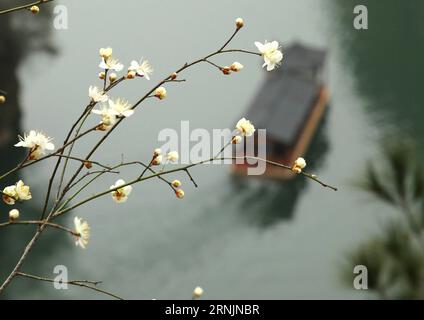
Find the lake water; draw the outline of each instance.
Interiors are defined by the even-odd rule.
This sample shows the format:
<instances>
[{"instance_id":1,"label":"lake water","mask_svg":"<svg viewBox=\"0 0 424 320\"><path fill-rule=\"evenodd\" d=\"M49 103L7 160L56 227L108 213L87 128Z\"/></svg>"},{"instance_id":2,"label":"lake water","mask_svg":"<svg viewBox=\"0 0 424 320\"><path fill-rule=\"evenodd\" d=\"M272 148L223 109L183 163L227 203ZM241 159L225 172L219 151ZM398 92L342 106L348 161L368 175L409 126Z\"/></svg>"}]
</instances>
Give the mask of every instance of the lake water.
<instances>
[{"instance_id":1,"label":"lake water","mask_svg":"<svg viewBox=\"0 0 424 320\"><path fill-rule=\"evenodd\" d=\"M422 119L423 91L419 88L423 63L423 4L418 1L387 1L382 5L369 0L369 30L359 31L353 28L353 11L356 1L244 1L183 1L109 1L94 0L85 2L63 1L69 11L69 30L53 32L53 43L59 51L55 56L33 55L19 68L23 129L41 129L60 142L67 126L78 116L87 100L87 87L98 84L98 47L112 46L119 59L127 64L131 59L148 58L156 69L151 83L141 80L128 83L116 89L116 94L134 101L157 81L177 67L216 49L232 33L234 20L238 15L244 18L246 25L231 47L254 50L253 41L279 39L284 45L296 40L328 49L331 104L308 156L317 175L341 189L336 193L300 178L286 184L255 182L246 184L233 181L227 166L205 166L192 171L199 185L196 190L181 173L186 195L184 201L177 200L164 185L153 180L135 187L129 201L118 206L108 196L77 209L64 223L71 225L74 215L88 219L92 228L92 238L86 251L76 248L70 238L54 231L49 232L32 253L23 270L50 277L56 265L67 265L70 278L102 280L104 288L128 299L187 299L196 285L204 287L206 299L372 298L372 295L344 286L339 277L340 266L347 252L379 230L380 222L392 215L391 210L354 188L352 182L363 167L365 161L374 155L380 138L398 132L414 134L420 150L424 150ZM245 65L243 72L225 78L205 64L184 74L187 83L168 85L168 99L162 102L150 101L125 123L98 152L94 158L110 164L119 162L123 153L126 160L147 159L158 144L157 137L162 128L180 129L180 120L190 120L190 128L231 128L252 100L265 75L256 57L235 55L217 58L217 63L228 64L237 59ZM19 279L9 287L7 298L99 298L97 294L78 288L57 292L51 285ZM3 234L2 274L12 265L32 230L14 229ZM25 179L34 189L34 203L42 199L51 164L46 163L24 173ZM87 194L102 190L115 182L116 176L109 176ZM125 180L135 175L133 168L120 174ZM83 154L89 149L84 143L76 149Z\"/></svg>"}]
</instances>

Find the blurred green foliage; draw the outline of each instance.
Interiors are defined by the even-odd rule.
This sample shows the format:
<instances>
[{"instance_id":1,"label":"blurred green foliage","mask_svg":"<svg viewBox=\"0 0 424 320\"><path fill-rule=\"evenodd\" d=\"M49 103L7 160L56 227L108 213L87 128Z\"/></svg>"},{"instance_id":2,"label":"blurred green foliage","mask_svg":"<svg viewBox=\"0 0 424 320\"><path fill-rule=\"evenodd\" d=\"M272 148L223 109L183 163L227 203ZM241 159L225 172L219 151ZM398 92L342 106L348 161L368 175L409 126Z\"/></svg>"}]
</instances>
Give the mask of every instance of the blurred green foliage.
<instances>
[{"instance_id":1,"label":"blurred green foliage","mask_svg":"<svg viewBox=\"0 0 424 320\"><path fill-rule=\"evenodd\" d=\"M383 144L381 155L373 160L368 162L363 176L357 185L377 199L395 208L398 216L383 226L382 232L364 243L347 255L347 260L342 271L344 278L351 286L353 265L365 265L368 270L368 288L376 293L381 299L424 299L424 208L423 204L424 166L421 160L417 157L415 145L407 140L396 141Z\"/></svg>"}]
</instances>

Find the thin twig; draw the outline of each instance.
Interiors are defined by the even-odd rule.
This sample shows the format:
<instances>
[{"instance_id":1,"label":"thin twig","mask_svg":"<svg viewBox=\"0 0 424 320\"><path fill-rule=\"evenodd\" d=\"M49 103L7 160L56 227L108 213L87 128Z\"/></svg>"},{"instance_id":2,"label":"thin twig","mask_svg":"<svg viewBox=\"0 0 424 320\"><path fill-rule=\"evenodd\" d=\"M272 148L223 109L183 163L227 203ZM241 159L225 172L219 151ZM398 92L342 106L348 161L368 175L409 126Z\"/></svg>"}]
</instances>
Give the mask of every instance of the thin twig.
<instances>
[{"instance_id":1,"label":"thin twig","mask_svg":"<svg viewBox=\"0 0 424 320\"><path fill-rule=\"evenodd\" d=\"M77 180L70 186L69 190L70 190L79 183L89 176L96 174L103 174L107 173L114 174L120 174L120 171L116 171L107 169L103 169L105 170L90 171L86 173Z\"/></svg>"},{"instance_id":2,"label":"thin twig","mask_svg":"<svg viewBox=\"0 0 424 320\"><path fill-rule=\"evenodd\" d=\"M231 49L227 50L223 50L229 43L234 37L237 32L237 30L230 38L221 48L214 52L200 59L194 61L190 63L186 63L181 67L173 73L179 74L183 71L197 64L204 62L210 58L219 54L224 53L239 52L248 54L259 55L258 53L245 50ZM89 160L91 157L105 140L109 137L125 118L120 118L117 122L98 142L89 153L85 159ZM172 79L172 73L161 81L148 92L133 105L132 109L135 109L145 100L158 88L164 84L169 80ZM77 170L68 183L65 187L59 200L60 202L65 195L68 188L75 180L83 168L82 164Z\"/></svg>"},{"instance_id":3,"label":"thin twig","mask_svg":"<svg viewBox=\"0 0 424 320\"><path fill-rule=\"evenodd\" d=\"M87 161L85 160L77 157L64 155L54 155L57 157L65 158L70 160L74 160L83 163L84 165L87 164L91 164L96 165L105 169L109 170L113 169L111 167L100 163L101 162L95 161L91 161L93 160Z\"/></svg>"},{"instance_id":4,"label":"thin twig","mask_svg":"<svg viewBox=\"0 0 424 320\"><path fill-rule=\"evenodd\" d=\"M58 149L61 151L58 151L50 156L54 156L57 154L63 155L63 153L68 145L73 145L76 140L89 133L96 130L97 126L92 128L91 128L73 139L69 142L67 142L69 139L74 129L78 124L80 120L84 117L84 116L85 111L80 117L74 124L69 132L62 148ZM55 167L51 176L49 180L47 193L46 194L43 208L42 213L40 219L43 220L46 213L51 191L55 177L60 165L62 157L59 157L56 163ZM87 106L86 110L90 108L91 103L89 106Z\"/></svg>"},{"instance_id":5,"label":"thin twig","mask_svg":"<svg viewBox=\"0 0 424 320\"><path fill-rule=\"evenodd\" d=\"M1 11L0 10L0 15L9 13L14 12L31 8L32 6L46 4L46 3L54 1L55 0L41 0L28 4L12 8Z\"/></svg>"},{"instance_id":6,"label":"thin twig","mask_svg":"<svg viewBox=\"0 0 424 320\"><path fill-rule=\"evenodd\" d=\"M35 225L39 226L44 224L47 226L69 233L73 236L79 237L81 235L80 234L71 229L65 227L57 224L45 221L11 221L4 223L0 223L0 228L12 226L20 226L31 225Z\"/></svg>"},{"instance_id":7,"label":"thin twig","mask_svg":"<svg viewBox=\"0 0 424 320\"><path fill-rule=\"evenodd\" d=\"M203 61L215 67L219 70L221 70L224 68L214 63L209 60L206 59Z\"/></svg>"},{"instance_id":8,"label":"thin twig","mask_svg":"<svg viewBox=\"0 0 424 320\"><path fill-rule=\"evenodd\" d=\"M38 159L32 161L28 161L24 164L23 165L19 165L2 175L0 176L0 180L21 169L23 169L33 165L42 161L50 158L62 153L67 147L76 141L80 139L86 135L91 132L96 131L96 130L98 126L96 124L96 126L85 131L76 137L65 144L60 148L54 152L45 156L41 157Z\"/></svg>"},{"instance_id":9,"label":"thin twig","mask_svg":"<svg viewBox=\"0 0 424 320\"><path fill-rule=\"evenodd\" d=\"M60 216L86 203L110 193L124 187L139 183L146 180L164 175L181 171L185 171L193 167L204 164L212 162L218 160L253 160L262 161L268 164L272 165L292 171L292 168L289 166L271 161L264 159L256 157L245 156L243 157L224 157L218 158L214 157L206 160L201 161L182 167L165 171L161 171L146 177L138 178L132 181L125 184L97 194L89 197L68 208L56 212L53 216ZM306 177L318 183L322 186L337 191L337 188L327 184L323 182L313 175L308 173L302 172L301 174Z\"/></svg>"},{"instance_id":10,"label":"thin twig","mask_svg":"<svg viewBox=\"0 0 424 320\"><path fill-rule=\"evenodd\" d=\"M188 169L186 169L184 170L190 179L190 180L194 185L197 189L198 187L198 185L190 173Z\"/></svg>"},{"instance_id":11,"label":"thin twig","mask_svg":"<svg viewBox=\"0 0 424 320\"><path fill-rule=\"evenodd\" d=\"M66 284L76 286L87 288L98 292L109 296L119 300L124 300L124 299L112 293L97 287L98 284L103 283L100 281L78 280L64 281L58 281L53 279L32 275L21 272L17 272L16 275L17 276L28 278L39 281L54 283Z\"/></svg>"}]
</instances>

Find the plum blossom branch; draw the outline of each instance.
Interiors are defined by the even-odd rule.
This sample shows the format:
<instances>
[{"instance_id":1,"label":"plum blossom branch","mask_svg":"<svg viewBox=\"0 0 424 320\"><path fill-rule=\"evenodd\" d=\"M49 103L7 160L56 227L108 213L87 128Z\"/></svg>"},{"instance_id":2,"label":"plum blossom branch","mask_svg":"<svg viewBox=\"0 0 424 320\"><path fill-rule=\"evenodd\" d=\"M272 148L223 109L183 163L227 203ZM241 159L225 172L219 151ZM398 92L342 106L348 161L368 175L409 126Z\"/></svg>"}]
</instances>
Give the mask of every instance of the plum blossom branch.
<instances>
[{"instance_id":1,"label":"plum blossom branch","mask_svg":"<svg viewBox=\"0 0 424 320\"><path fill-rule=\"evenodd\" d=\"M5 14L6 14L18 11L23 10L31 9L31 12L36 13L38 13L39 9L38 8L38 12L36 8L33 7L37 7L37 9L39 5L46 4L46 3L54 1L55 0L39 0L25 5L19 6L1 11L0 10L0 15Z\"/></svg>"},{"instance_id":2,"label":"plum blossom branch","mask_svg":"<svg viewBox=\"0 0 424 320\"><path fill-rule=\"evenodd\" d=\"M44 224L45 225L59 230L64 231L72 235L73 236L79 236L79 234L73 230L57 224L45 221L11 221L4 223L0 223L0 228L4 227L15 226L23 226L34 225L39 226Z\"/></svg>"},{"instance_id":3,"label":"plum blossom branch","mask_svg":"<svg viewBox=\"0 0 424 320\"><path fill-rule=\"evenodd\" d=\"M85 204L86 203L108 194L119 189L139 183L143 181L181 171L187 172L188 169L201 165L213 162L217 160L255 160L264 162L268 164L282 168L288 170L293 171L293 166L289 166L258 157L245 156L243 157L215 157L205 160L194 163L178 168L165 171L161 171L146 177L141 177L124 184L94 195L87 198L79 202L72 206L62 210L56 212L53 216L55 217L60 216L72 210ZM318 183L323 187L333 189L331 190L335 191L339 190L337 188L321 181L315 175L303 172L298 173Z\"/></svg>"},{"instance_id":4,"label":"plum blossom branch","mask_svg":"<svg viewBox=\"0 0 424 320\"><path fill-rule=\"evenodd\" d=\"M56 209L59 211L65 207L92 183L103 175L107 173L117 172L113 170L127 166L136 165L142 165L145 169L139 177L143 177L147 170L155 174L157 173L151 168L152 162L148 165L140 161L133 161L131 162L124 162L111 168L110 170L106 170L100 171L91 179L82 186L70 197L61 205ZM70 188L71 188L79 182L89 175L96 174L93 172L89 172L76 181ZM164 178L160 176L157 177L163 181L167 184L173 189L172 183Z\"/></svg>"},{"instance_id":5,"label":"plum blossom branch","mask_svg":"<svg viewBox=\"0 0 424 320\"><path fill-rule=\"evenodd\" d=\"M198 188L198 184L196 182L188 169L183 170L185 171L188 176L190 180L196 188Z\"/></svg>"},{"instance_id":6,"label":"plum blossom branch","mask_svg":"<svg viewBox=\"0 0 424 320\"><path fill-rule=\"evenodd\" d=\"M102 169L104 170L90 171L86 173L73 183L69 188L69 190L70 190L77 185L82 181L89 176L96 175L98 174L101 175L108 173L113 174L120 174L120 171L118 171L107 169Z\"/></svg>"},{"instance_id":7,"label":"plum blossom branch","mask_svg":"<svg viewBox=\"0 0 424 320\"><path fill-rule=\"evenodd\" d=\"M87 288L106 295L118 300L124 300L124 299L112 293L102 289L98 288L97 286L102 283L101 281L79 280L71 280L69 281L61 281L60 283ZM57 280L52 279L44 277L37 276L21 272L17 272L16 275L17 276L28 278L34 280L53 283L57 282Z\"/></svg>"},{"instance_id":8,"label":"plum blossom branch","mask_svg":"<svg viewBox=\"0 0 424 320\"><path fill-rule=\"evenodd\" d=\"M133 114L135 109L139 107L146 99L155 97L161 100L166 98L167 94L164 84L172 82L185 82L178 77L184 71L198 64L207 63L217 68L226 75L239 71L244 67L236 61L229 67L222 67L211 61L212 57L228 53L239 53L262 56L269 72L281 63L283 56L276 41L264 44L256 42L259 52L237 49L226 49L245 23L239 18L236 22L236 29L229 38L219 49L197 60L185 64L161 80L133 105L121 99L112 100L107 96L108 92L124 81L140 77L148 80L153 70L147 60L137 62L133 60L127 74L119 78L114 71L119 72L125 67L112 56L112 48L104 48L100 50L101 62L99 66L104 71L99 74L99 78L103 81L102 90L95 87L90 87L89 92L90 102L76 121L71 127L61 147L52 153L44 156L45 150L54 151L51 139L39 133L32 132L20 141L17 146L30 148L29 157L22 164L1 176L0 180L6 176L21 169L52 157L58 157L50 178L40 221L15 221L19 216L18 212L10 213L9 218L14 220L0 226L25 225L38 225L37 231L27 244L21 256L13 269L0 287L1 294L16 275L42 281L54 282L50 279L31 275L19 272L29 253L47 226L69 232L77 238L76 244L84 248L88 243L90 235L90 228L87 222L77 217L74 219L75 231L50 222L55 218L65 214L89 202L108 194L117 202L125 202L132 190L132 185L154 178L158 178L167 184L181 200L184 196L184 191L180 188L181 184L180 180L169 181L163 176L182 171L186 173L196 188L198 186L190 172L190 168L220 160L232 159L236 160L241 158L225 158L220 156L224 149L234 143L238 143L241 137L236 136L213 158L177 168L165 170L165 164L174 163L178 160L178 153L169 151L163 170L156 171L152 168L161 164L162 156L159 151L155 151L154 156L150 162L146 164L140 161L124 162L112 167L106 166L90 159L99 148L125 119ZM135 179L127 183L120 179L106 191L88 197L67 208L69 203L73 200L92 183L107 173L114 173L116 169L130 165L140 165L144 167L140 175ZM85 157L76 157L72 155L75 143L81 138L94 131L105 131ZM284 165L263 159L252 157L243 157L243 159L254 159L284 168L305 176L320 184L333 190L337 189L321 181L315 176L302 171L306 164L302 157L298 159L293 166ZM254 126L247 120L243 118L236 126L242 136L251 136L255 130ZM101 123L81 133L82 129L91 112L102 117ZM85 281L72 281L68 284L86 287L119 299L117 296L95 287L96 283ZM69 160L79 161L81 164L65 183L65 177ZM48 209L54 182L60 167L59 186L50 211ZM28 187L21 181L14 186L9 187L8 191L13 191L17 188L25 188L26 192L22 193L22 199L27 200L31 198ZM85 166L88 170L94 164L105 169L94 172L88 172L81 176L81 172ZM74 194L67 198L68 191L81 183L82 185ZM100 109L93 109L100 102L109 104ZM90 180L84 181L87 176L95 175ZM61 169L61 160L65 158L65 163ZM144 176L147 172L152 173L148 176Z\"/></svg>"},{"instance_id":9,"label":"plum blossom branch","mask_svg":"<svg viewBox=\"0 0 424 320\"><path fill-rule=\"evenodd\" d=\"M82 163L85 167L90 168L91 168L92 165L96 165L103 168L107 170L111 170L111 167L108 166L101 163L97 161L92 161L94 160L87 161L83 159L77 157L57 154L53 156L64 158L70 160L74 160Z\"/></svg>"},{"instance_id":10,"label":"plum blossom branch","mask_svg":"<svg viewBox=\"0 0 424 320\"><path fill-rule=\"evenodd\" d=\"M144 101L151 96L154 92L168 81L174 79L183 71L193 66L203 62L214 56L218 55L222 53L236 52L240 52L248 54L259 55L258 53L245 50L223 50L228 45L230 41L226 41L225 44L216 51L190 63L186 63L181 67L174 72L167 76L161 81L156 85L134 104L131 109L134 110ZM125 118L120 118L98 142L88 154L85 159L87 162L91 157L109 136L119 125ZM64 188L62 193L59 199L59 202L64 197L69 187L77 178L79 174L83 168L82 164L76 171L68 183ZM237 32L236 32L229 38L232 40Z\"/></svg>"},{"instance_id":11,"label":"plum blossom branch","mask_svg":"<svg viewBox=\"0 0 424 320\"><path fill-rule=\"evenodd\" d=\"M28 167L45 160L55 156L62 153L68 146L72 144L76 141L82 138L91 132L96 131L96 130L98 126L97 124L96 126L89 129L78 135L78 136L64 144L63 146L54 152L50 154L41 157L30 161L28 157L21 163L19 165L0 176L0 180L1 180L10 175L20 170Z\"/></svg>"}]
</instances>

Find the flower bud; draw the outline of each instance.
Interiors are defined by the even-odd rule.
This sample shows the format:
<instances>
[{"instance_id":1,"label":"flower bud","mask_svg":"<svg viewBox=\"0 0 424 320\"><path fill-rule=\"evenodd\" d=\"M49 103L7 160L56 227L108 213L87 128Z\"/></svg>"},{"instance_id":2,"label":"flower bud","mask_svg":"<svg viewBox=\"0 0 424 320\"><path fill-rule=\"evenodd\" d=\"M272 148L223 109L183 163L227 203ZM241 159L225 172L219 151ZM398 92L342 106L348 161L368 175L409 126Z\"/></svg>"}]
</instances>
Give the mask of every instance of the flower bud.
<instances>
[{"instance_id":1,"label":"flower bud","mask_svg":"<svg viewBox=\"0 0 424 320\"><path fill-rule=\"evenodd\" d=\"M117 75L116 73L113 73L109 75L109 81L112 83L116 81L118 76Z\"/></svg>"},{"instance_id":2,"label":"flower bud","mask_svg":"<svg viewBox=\"0 0 424 320\"><path fill-rule=\"evenodd\" d=\"M177 197L177 198L182 199L184 198L185 194L185 192L181 189L179 189L175 191L175 193Z\"/></svg>"},{"instance_id":3,"label":"flower bud","mask_svg":"<svg viewBox=\"0 0 424 320\"><path fill-rule=\"evenodd\" d=\"M300 174L302 171L306 166L306 162L303 158L299 157L294 163L293 168L292 166L292 171L298 174Z\"/></svg>"},{"instance_id":4,"label":"flower bud","mask_svg":"<svg viewBox=\"0 0 424 320\"><path fill-rule=\"evenodd\" d=\"M306 167L306 163L305 159L300 157L301 158L298 158L295 162L295 166L299 167L300 169L304 169Z\"/></svg>"},{"instance_id":5,"label":"flower bud","mask_svg":"<svg viewBox=\"0 0 424 320\"><path fill-rule=\"evenodd\" d=\"M244 22L242 18L237 18L235 22L236 24L237 29L241 29L244 25Z\"/></svg>"},{"instance_id":6,"label":"flower bud","mask_svg":"<svg viewBox=\"0 0 424 320\"><path fill-rule=\"evenodd\" d=\"M175 80L177 77L178 76L177 73L175 73L175 72L171 74L170 77L171 80Z\"/></svg>"},{"instance_id":7,"label":"flower bud","mask_svg":"<svg viewBox=\"0 0 424 320\"><path fill-rule=\"evenodd\" d=\"M102 80L104 80L106 76L106 73L104 72L100 72L99 74L99 78Z\"/></svg>"},{"instance_id":8,"label":"flower bud","mask_svg":"<svg viewBox=\"0 0 424 320\"><path fill-rule=\"evenodd\" d=\"M30 10L33 14L38 14L40 10L41 9L37 6L35 5L31 7Z\"/></svg>"},{"instance_id":9,"label":"flower bud","mask_svg":"<svg viewBox=\"0 0 424 320\"><path fill-rule=\"evenodd\" d=\"M20 214L19 210L15 209L14 209L9 212L9 217L10 221L14 221L18 219L19 219Z\"/></svg>"},{"instance_id":10,"label":"flower bud","mask_svg":"<svg viewBox=\"0 0 424 320\"><path fill-rule=\"evenodd\" d=\"M89 161L85 161L84 164L84 166L88 169L92 168L92 163Z\"/></svg>"},{"instance_id":11,"label":"flower bud","mask_svg":"<svg viewBox=\"0 0 424 320\"><path fill-rule=\"evenodd\" d=\"M97 132L98 131L107 131L108 129L108 125L107 125L103 123L102 123L100 124L96 127Z\"/></svg>"},{"instance_id":12,"label":"flower bud","mask_svg":"<svg viewBox=\"0 0 424 320\"><path fill-rule=\"evenodd\" d=\"M302 171L302 169L298 167L294 166L292 169L292 171L298 174L300 174Z\"/></svg>"},{"instance_id":13,"label":"flower bud","mask_svg":"<svg viewBox=\"0 0 424 320\"><path fill-rule=\"evenodd\" d=\"M242 139L242 137L240 136L234 136L232 140L232 144L237 144L241 143Z\"/></svg>"},{"instance_id":14,"label":"flower bud","mask_svg":"<svg viewBox=\"0 0 424 320\"><path fill-rule=\"evenodd\" d=\"M156 148L158 149L155 149L153 154L154 156L155 157L156 157L162 154L162 150L160 148Z\"/></svg>"},{"instance_id":15,"label":"flower bud","mask_svg":"<svg viewBox=\"0 0 424 320\"><path fill-rule=\"evenodd\" d=\"M6 97L2 95L0 95L0 104L4 104L6 101Z\"/></svg>"},{"instance_id":16,"label":"flower bud","mask_svg":"<svg viewBox=\"0 0 424 320\"><path fill-rule=\"evenodd\" d=\"M221 67L221 71L222 71L224 75L228 75L232 72L231 71L230 67L226 66L222 68Z\"/></svg>"},{"instance_id":17,"label":"flower bud","mask_svg":"<svg viewBox=\"0 0 424 320\"><path fill-rule=\"evenodd\" d=\"M159 155L154 158L156 159L153 159L152 164L152 165L157 166L162 164L163 159L162 155Z\"/></svg>"},{"instance_id":18,"label":"flower bud","mask_svg":"<svg viewBox=\"0 0 424 320\"><path fill-rule=\"evenodd\" d=\"M198 299L202 297L201 296L204 294L204 290L200 287L196 287L193 292L193 297L194 299Z\"/></svg>"},{"instance_id":19,"label":"flower bud","mask_svg":"<svg viewBox=\"0 0 424 320\"><path fill-rule=\"evenodd\" d=\"M155 90L155 95L158 99L162 100L166 98L167 96L167 92L165 88L164 87L160 87Z\"/></svg>"},{"instance_id":20,"label":"flower bud","mask_svg":"<svg viewBox=\"0 0 424 320\"><path fill-rule=\"evenodd\" d=\"M244 66L238 62L234 62L230 67L231 71L238 72L244 68Z\"/></svg>"},{"instance_id":21,"label":"flower bud","mask_svg":"<svg viewBox=\"0 0 424 320\"><path fill-rule=\"evenodd\" d=\"M175 188L177 188L181 187L182 184L181 183L179 180L175 180L172 182L172 186Z\"/></svg>"},{"instance_id":22,"label":"flower bud","mask_svg":"<svg viewBox=\"0 0 424 320\"><path fill-rule=\"evenodd\" d=\"M126 76L126 79L133 79L135 78L137 74L135 70L132 70L128 71L128 72Z\"/></svg>"}]
</instances>

